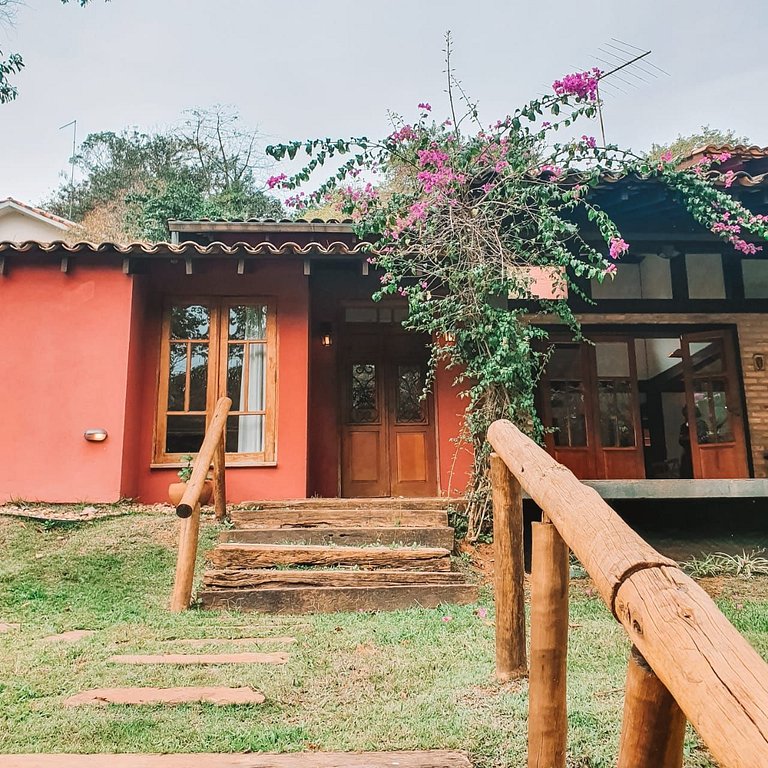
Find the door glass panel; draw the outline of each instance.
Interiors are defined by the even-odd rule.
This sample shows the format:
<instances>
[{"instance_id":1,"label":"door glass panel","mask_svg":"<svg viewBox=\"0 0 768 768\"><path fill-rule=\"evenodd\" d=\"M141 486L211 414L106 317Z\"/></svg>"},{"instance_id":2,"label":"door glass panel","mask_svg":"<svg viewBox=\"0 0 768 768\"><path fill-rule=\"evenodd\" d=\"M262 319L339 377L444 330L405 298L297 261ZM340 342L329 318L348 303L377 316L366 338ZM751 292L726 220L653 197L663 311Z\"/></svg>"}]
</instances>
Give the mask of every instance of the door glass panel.
<instances>
[{"instance_id":1,"label":"door glass panel","mask_svg":"<svg viewBox=\"0 0 768 768\"><path fill-rule=\"evenodd\" d=\"M185 406L186 380L187 360L187 345L183 343L171 343L169 350L169 366L168 411L185 411Z\"/></svg>"},{"instance_id":2,"label":"door glass panel","mask_svg":"<svg viewBox=\"0 0 768 768\"><path fill-rule=\"evenodd\" d=\"M189 411L206 411L208 367L208 344L190 344L191 353L190 358L190 384Z\"/></svg>"},{"instance_id":3,"label":"door glass panel","mask_svg":"<svg viewBox=\"0 0 768 768\"><path fill-rule=\"evenodd\" d=\"M245 344L230 344L228 348L227 373L227 395L232 401L234 410L239 410L240 406L242 391L244 352Z\"/></svg>"},{"instance_id":4,"label":"door glass panel","mask_svg":"<svg viewBox=\"0 0 768 768\"><path fill-rule=\"evenodd\" d=\"M421 365L398 365L398 376L396 398L396 422L401 423L423 423L425 419L425 410L426 401L422 396L424 388L424 377Z\"/></svg>"},{"instance_id":5,"label":"door glass panel","mask_svg":"<svg viewBox=\"0 0 768 768\"><path fill-rule=\"evenodd\" d=\"M356 363L351 366L350 375L350 405L349 422L358 424L375 423L379 421L379 408L377 392L377 376L376 365L372 363Z\"/></svg>"},{"instance_id":6,"label":"door glass panel","mask_svg":"<svg viewBox=\"0 0 768 768\"><path fill-rule=\"evenodd\" d=\"M261 414L247 414L245 415L230 415L227 420L226 441L226 453L262 453L264 449L265 425L265 416Z\"/></svg>"},{"instance_id":7,"label":"door glass panel","mask_svg":"<svg viewBox=\"0 0 768 768\"><path fill-rule=\"evenodd\" d=\"M207 307L200 305L190 305L188 306L175 306L171 308L170 325L171 339L209 339L210 313Z\"/></svg>"},{"instance_id":8,"label":"door glass panel","mask_svg":"<svg viewBox=\"0 0 768 768\"><path fill-rule=\"evenodd\" d=\"M582 379L581 364L581 348L577 345L557 345L551 355L547 364L547 371L551 380Z\"/></svg>"},{"instance_id":9,"label":"door glass panel","mask_svg":"<svg viewBox=\"0 0 768 768\"><path fill-rule=\"evenodd\" d=\"M595 346L597 370L598 378L607 377L629 378L630 374L629 354L627 342L597 342Z\"/></svg>"},{"instance_id":10,"label":"door glass panel","mask_svg":"<svg viewBox=\"0 0 768 768\"><path fill-rule=\"evenodd\" d=\"M728 406L725 381L720 379L695 379L694 384L694 400L696 408L696 434L698 443L715 443L732 442L734 438Z\"/></svg>"},{"instance_id":11,"label":"door glass panel","mask_svg":"<svg viewBox=\"0 0 768 768\"><path fill-rule=\"evenodd\" d=\"M263 305L255 306L235 306L229 308L229 338L233 340L265 340L267 324L267 307Z\"/></svg>"},{"instance_id":12,"label":"door glass panel","mask_svg":"<svg viewBox=\"0 0 768 768\"><path fill-rule=\"evenodd\" d=\"M587 437L584 394L581 381L551 381L551 402L552 426L554 430L554 442L557 447L578 447L587 445Z\"/></svg>"},{"instance_id":13,"label":"door glass panel","mask_svg":"<svg viewBox=\"0 0 768 768\"><path fill-rule=\"evenodd\" d=\"M689 352L694 375L718 373L723 373L723 360L722 343L720 339L714 339L700 342L689 342Z\"/></svg>"},{"instance_id":14,"label":"door glass panel","mask_svg":"<svg viewBox=\"0 0 768 768\"><path fill-rule=\"evenodd\" d=\"M633 398L630 380L614 380L598 380L598 398L599 402L601 443L603 447L634 447L636 443L633 414Z\"/></svg>"},{"instance_id":15,"label":"door glass panel","mask_svg":"<svg viewBox=\"0 0 768 768\"><path fill-rule=\"evenodd\" d=\"M204 438L206 417L202 415L168 415L166 423L166 442L165 451L168 453L185 454L198 452Z\"/></svg>"}]
</instances>

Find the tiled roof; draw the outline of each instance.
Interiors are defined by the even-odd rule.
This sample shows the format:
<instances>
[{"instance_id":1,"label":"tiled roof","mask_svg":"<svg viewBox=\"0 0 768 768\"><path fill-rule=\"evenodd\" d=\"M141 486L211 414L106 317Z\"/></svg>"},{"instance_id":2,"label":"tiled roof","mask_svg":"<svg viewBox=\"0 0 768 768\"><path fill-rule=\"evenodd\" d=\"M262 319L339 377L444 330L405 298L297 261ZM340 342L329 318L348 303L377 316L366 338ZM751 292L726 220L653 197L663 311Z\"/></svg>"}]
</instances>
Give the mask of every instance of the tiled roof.
<instances>
[{"instance_id":1,"label":"tiled roof","mask_svg":"<svg viewBox=\"0 0 768 768\"><path fill-rule=\"evenodd\" d=\"M6 207L10 207L28 212L38 217L42 217L63 228L70 228L75 226L75 223L65 218L56 215L42 209L23 202L9 196L7 198L0 200L0 209Z\"/></svg>"},{"instance_id":2,"label":"tiled roof","mask_svg":"<svg viewBox=\"0 0 768 768\"><path fill-rule=\"evenodd\" d=\"M7 252L25 253L35 250L45 253L61 253L74 254L114 252L123 255L164 256L231 256L342 255L362 254L370 249L370 244L363 242L357 242L353 244L338 241L329 243L312 242L304 244L293 242L276 243L266 242L253 243L240 242L229 244L218 242L204 244L188 241L175 244L165 242L159 243L137 242L125 244L80 242L74 243L59 241L44 243L33 241L23 242L0 242L0 253Z\"/></svg>"}]
</instances>

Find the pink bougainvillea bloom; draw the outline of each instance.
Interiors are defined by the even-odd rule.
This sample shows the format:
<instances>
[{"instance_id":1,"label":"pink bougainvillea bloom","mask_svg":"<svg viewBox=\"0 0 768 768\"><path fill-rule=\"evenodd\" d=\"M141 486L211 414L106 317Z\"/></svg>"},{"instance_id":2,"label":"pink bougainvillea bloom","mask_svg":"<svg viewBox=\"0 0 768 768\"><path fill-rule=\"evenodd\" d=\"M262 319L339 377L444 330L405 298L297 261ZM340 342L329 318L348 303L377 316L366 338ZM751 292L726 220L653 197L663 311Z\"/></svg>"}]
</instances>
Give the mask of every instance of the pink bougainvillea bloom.
<instances>
[{"instance_id":1,"label":"pink bougainvillea bloom","mask_svg":"<svg viewBox=\"0 0 768 768\"><path fill-rule=\"evenodd\" d=\"M441 620L446 623L452 621L452 616L446 615L444 616L443 616Z\"/></svg>"},{"instance_id":2,"label":"pink bougainvillea bloom","mask_svg":"<svg viewBox=\"0 0 768 768\"><path fill-rule=\"evenodd\" d=\"M592 149L596 148L596 139L592 136L582 135L581 140L587 147Z\"/></svg>"},{"instance_id":3,"label":"pink bougainvillea bloom","mask_svg":"<svg viewBox=\"0 0 768 768\"><path fill-rule=\"evenodd\" d=\"M278 185L287 178L286 174L282 173L275 176L270 177L267 181L267 185L269 189L273 189L274 187Z\"/></svg>"},{"instance_id":4,"label":"pink bougainvillea bloom","mask_svg":"<svg viewBox=\"0 0 768 768\"><path fill-rule=\"evenodd\" d=\"M425 103L419 103L418 106L419 109L427 112L431 112L432 107L429 103L423 102Z\"/></svg>"},{"instance_id":5,"label":"pink bougainvillea bloom","mask_svg":"<svg viewBox=\"0 0 768 768\"><path fill-rule=\"evenodd\" d=\"M574 95L578 98L591 101L595 100L597 96L598 81L602 74L601 70L595 67L590 70L570 74L565 76L561 80L557 80L551 85L557 95L562 96Z\"/></svg>"},{"instance_id":6,"label":"pink bougainvillea bloom","mask_svg":"<svg viewBox=\"0 0 768 768\"><path fill-rule=\"evenodd\" d=\"M543 121L541 126L543 129L547 129L551 127L551 122L547 121Z\"/></svg>"},{"instance_id":7,"label":"pink bougainvillea bloom","mask_svg":"<svg viewBox=\"0 0 768 768\"><path fill-rule=\"evenodd\" d=\"M480 619L486 619L487 617L487 611L488 610L483 607L481 607L477 609L476 614Z\"/></svg>"},{"instance_id":8,"label":"pink bougainvillea bloom","mask_svg":"<svg viewBox=\"0 0 768 768\"><path fill-rule=\"evenodd\" d=\"M494 169L496 173L501 173L508 165L507 161L503 160L500 160L495 163Z\"/></svg>"},{"instance_id":9,"label":"pink bougainvillea bloom","mask_svg":"<svg viewBox=\"0 0 768 768\"><path fill-rule=\"evenodd\" d=\"M613 275L617 273L617 265L615 264L608 264L605 268L603 272L604 275Z\"/></svg>"},{"instance_id":10,"label":"pink bougainvillea bloom","mask_svg":"<svg viewBox=\"0 0 768 768\"><path fill-rule=\"evenodd\" d=\"M609 253L612 259L616 260L629 249L629 244L625 242L622 238L612 238L610 242Z\"/></svg>"},{"instance_id":11,"label":"pink bougainvillea bloom","mask_svg":"<svg viewBox=\"0 0 768 768\"><path fill-rule=\"evenodd\" d=\"M736 175L732 170L728 170L724 177L724 184L725 188L730 188L734 182Z\"/></svg>"},{"instance_id":12,"label":"pink bougainvillea bloom","mask_svg":"<svg viewBox=\"0 0 768 768\"><path fill-rule=\"evenodd\" d=\"M417 134L411 125L405 125L400 129L392 133L389 138L396 143L402 143L402 142L414 139Z\"/></svg>"},{"instance_id":13,"label":"pink bougainvillea bloom","mask_svg":"<svg viewBox=\"0 0 768 768\"><path fill-rule=\"evenodd\" d=\"M671 151L667 150L661 154L661 161L665 163L668 163L672 161L673 156Z\"/></svg>"}]
</instances>

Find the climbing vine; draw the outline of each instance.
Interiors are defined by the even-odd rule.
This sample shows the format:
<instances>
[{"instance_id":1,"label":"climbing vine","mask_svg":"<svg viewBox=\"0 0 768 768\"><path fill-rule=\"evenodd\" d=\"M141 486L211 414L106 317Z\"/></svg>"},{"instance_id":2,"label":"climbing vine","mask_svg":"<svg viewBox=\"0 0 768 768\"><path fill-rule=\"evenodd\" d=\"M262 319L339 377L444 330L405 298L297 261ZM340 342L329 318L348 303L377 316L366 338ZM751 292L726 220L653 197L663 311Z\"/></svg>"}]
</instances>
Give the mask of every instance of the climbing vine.
<instances>
[{"instance_id":1,"label":"climbing vine","mask_svg":"<svg viewBox=\"0 0 768 768\"><path fill-rule=\"evenodd\" d=\"M418 104L418 118L410 122L393 114L393 131L382 139L311 139L268 147L268 153L278 161L305 153L307 165L292 176L281 174L270 178L269 187L296 190L327 162L342 162L333 175L311 194L299 191L286 201L301 211L334 199L354 222L357 234L372 241L369 262L377 267L381 284L374 298L397 294L408 300L407 329L431 335L431 375L442 364L454 373L455 384L466 401L465 440L473 443L474 467L468 490L468 537L475 539L488 519L487 427L496 418L507 418L539 440L545 431L533 404L537 382L550 352L545 331L536 321L541 316L555 317L581 339L580 327L565 298L568 293L582 295L577 280L611 280L629 246L608 214L596 204L591 193L607 175L658 179L674 190L696 220L745 254L761 250L746 234L768 238L768 219L754 215L710 182L728 153L703 158L699 164L683 171L669 154L656 163L613 145L601 146L590 134L557 142L558 132L595 117L599 70L571 74L554 83L552 94L528 103L489 126L481 124L477 111L450 69L450 37L447 41L449 117L436 121L429 103ZM534 281L543 275L552 287L546 299L534 287ZM593 232L597 232L605 247L594 247ZM508 306L508 298L524 300ZM727 187L734 176L724 174Z\"/></svg>"}]
</instances>

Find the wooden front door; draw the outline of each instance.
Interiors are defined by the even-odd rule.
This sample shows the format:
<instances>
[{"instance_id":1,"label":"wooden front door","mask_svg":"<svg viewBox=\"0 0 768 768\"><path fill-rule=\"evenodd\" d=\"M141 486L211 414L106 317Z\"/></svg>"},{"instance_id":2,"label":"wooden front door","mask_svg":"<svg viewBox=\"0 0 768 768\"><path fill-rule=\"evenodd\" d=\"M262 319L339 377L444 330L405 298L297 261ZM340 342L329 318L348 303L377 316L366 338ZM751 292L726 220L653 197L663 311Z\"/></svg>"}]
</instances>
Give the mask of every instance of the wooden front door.
<instances>
[{"instance_id":1,"label":"wooden front door","mask_svg":"<svg viewBox=\"0 0 768 768\"><path fill-rule=\"evenodd\" d=\"M735 354L730 334L725 330L682 334L681 341L686 397L686 408L690 442L690 452L694 478L748 478L748 472L743 420L743 409L736 369Z\"/></svg>"},{"instance_id":2,"label":"wooden front door","mask_svg":"<svg viewBox=\"0 0 768 768\"><path fill-rule=\"evenodd\" d=\"M426 378L426 340L391 327L366 329L348 329L343 342L340 377L342 388L341 414L342 418L341 488L343 497L436 496L436 458L433 399L421 397Z\"/></svg>"},{"instance_id":3,"label":"wooden front door","mask_svg":"<svg viewBox=\"0 0 768 768\"><path fill-rule=\"evenodd\" d=\"M547 449L556 459L570 469L581 479L637 479L645 476L640 424L639 401L634 343L628 338L612 337L598 340L593 344L557 343L548 362L541 385L542 416L544 423L550 430L545 438Z\"/></svg>"}]
</instances>

